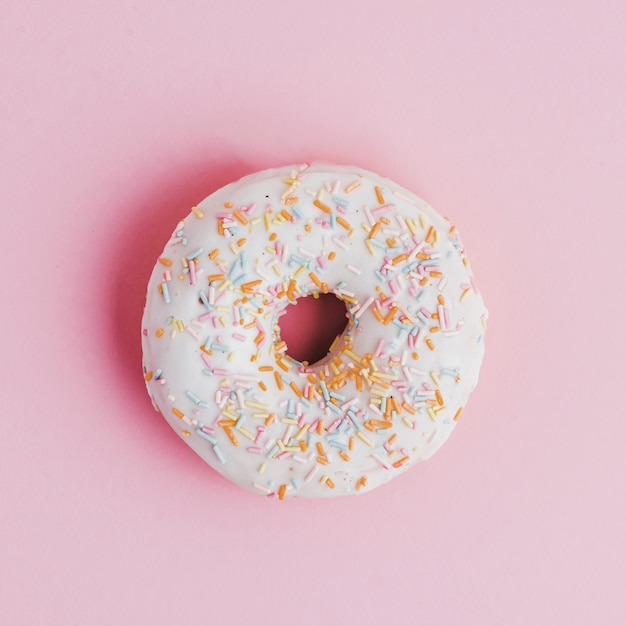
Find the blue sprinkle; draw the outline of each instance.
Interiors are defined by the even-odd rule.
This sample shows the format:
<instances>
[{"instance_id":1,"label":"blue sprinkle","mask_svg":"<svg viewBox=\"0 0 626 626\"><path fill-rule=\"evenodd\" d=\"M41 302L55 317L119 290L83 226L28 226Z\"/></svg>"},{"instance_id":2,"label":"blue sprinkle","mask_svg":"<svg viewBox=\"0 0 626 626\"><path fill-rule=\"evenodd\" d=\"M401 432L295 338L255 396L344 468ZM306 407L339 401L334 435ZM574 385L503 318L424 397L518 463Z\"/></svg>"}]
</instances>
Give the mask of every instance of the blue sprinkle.
<instances>
[{"instance_id":1,"label":"blue sprinkle","mask_svg":"<svg viewBox=\"0 0 626 626\"><path fill-rule=\"evenodd\" d=\"M342 413L341 408L330 402L327 402L326 406L331 410L336 413L340 414Z\"/></svg>"},{"instance_id":2,"label":"blue sprinkle","mask_svg":"<svg viewBox=\"0 0 626 626\"><path fill-rule=\"evenodd\" d=\"M299 490L300 486L300 485L296 478L291 478L291 482L293 486L296 491ZM293 208L292 206L292 210L293 212Z\"/></svg>"},{"instance_id":3,"label":"blue sprinkle","mask_svg":"<svg viewBox=\"0 0 626 626\"><path fill-rule=\"evenodd\" d=\"M224 464L227 462L226 461L220 449L217 444L213 444L213 449L220 463Z\"/></svg>"},{"instance_id":4,"label":"blue sprinkle","mask_svg":"<svg viewBox=\"0 0 626 626\"><path fill-rule=\"evenodd\" d=\"M320 385L322 390L323 396L327 403L330 399L330 397L325 381L321 380L320 380Z\"/></svg>"},{"instance_id":5,"label":"blue sprinkle","mask_svg":"<svg viewBox=\"0 0 626 626\"><path fill-rule=\"evenodd\" d=\"M349 201L343 198L337 196L333 196L332 199L334 203L339 205L343 207L345 207L349 206Z\"/></svg>"},{"instance_id":6,"label":"blue sprinkle","mask_svg":"<svg viewBox=\"0 0 626 626\"><path fill-rule=\"evenodd\" d=\"M204 345L204 349L208 351L209 349L210 351L211 347L213 341L213 337L209 336L206 341Z\"/></svg>"},{"instance_id":7,"label":"blue sprinkle","mask_svg":"<svg viewBox=\"0 0 626 626\"><path fill-rule=\"evenodd\" d=\"M194 432L200 436L208 441L213 444L217 444L217 439L199 428Z\"/></svg>"},{"instance_id":8,"label":"blue sprinkle","mask_svg":"<svg viewBox=\"0 0 626 626\"><path fill-rule=\"evenodd\" d=\"M156 370L153 376L153 380L157 380L161 377L162 373L162 368L161 370L160 368Z\"/></svg>"},{"instance_id":9,"label":"blue sprinkle","mask_svg":"<svg viewBox=\"0 0 626 626\"><path fill-rule=\"evenodd\" d=\"M267 458L272 458L279 450L278 445L274 445L267 454Z\"/></svg>"},{"instance_id":10,"label":"blue sprinkle","mask_svg":"<svg viewBox=\"0 0 626 626\"><path fill-rule=\"evenodd\" d=\"M211 306L208 301L206 294L202 291L200 291L199 294L200 299L207 310L211 310Z\"/></svg>"},{"instance_id":11,"label":"blue sprinkle","mask_svg":"<svg viewBox=\"0 0 626 626\"><path fill-rule=\"evenodd\" d=\"M197 404L201 401L199 397L197 395L190 391L186 391L186 395L196 404Z\"/></svg>"},{"instance_id":12,"label":"blue sprinkle","mask_svg":"<svg viewBox=\"0 0 626 626\"><path fill-rule=\"evenodd\" d=\"M208 376L212 376L213 374L211 370L207 369L203 369L202 372L202 374Z\"/></svg>"},{"instance_id":13,"label":"blue sprinkle","mask_svg":"<svg viewBox=\"0 0 626 626\"><path fill-rule=\"evenodd\" d=\"M346 400L346 396L335 392L333 391L329 392L329 394L331 397L343 402L344 401Z\"/></svg>"},{"instance_id":14,"label":"blue sprinkle","mask_svg":"<svg viewBox=\"0 0 626 626\"><path fill-rule=\"evenodd\" d=\"M297 206L298 205L292 205L291 209L292 213L298 217L300 219L302 219L303 216L301 211L300 210Z\"/></svg>"},{"instance_id":15,"label":"blue sprinkle","mask_svg":"<svg viewBox=\"0 0 626 626\"><path fill-rule=\"evenodd\" d=\"M332 440L328 439L328 442L331 447L337 448L342 450L347 451L349 450L348 445L345 444L335 440Z\"/></svg>"},{"instance_id":16,"label":"blue sprinkle","mask_svg":"<svg viewBox=\"0 0 626 626\"><path fill-rule=\"evenodd\" d=\"M212 343L212 349L215 350L222 352L228 353L231 351L230 347L219 343Z\"/></svg>"},{"instance_id":17,"label":"blue sprinkle","mask_svg":"<svg viewBox=\"0 0 626 626\"><path fill-rule=\"evenodd\" d=\"M204 252L204 248L199 248L185 257L189 261L190 261L198 257Z\"/></svg>"},{"instance_id":18,"label":"blue sprinkle","mask_svg":"<svg viewBox=\"0 0 626 626\"><path fill-rule=\"evenodd\" d=\"M182 243L183 246L187 246L188 242L188 239L187 238L183 238L181 243Z\"/></svg>"},{"instance_id":19,"label":"blue sprinkle","mask_svg":"<svg viewBox=\"0 0 626 626\"><path fill-rule=\"evenodd\" d=\"M162 288L162 291L165 303L170 303L171 299L169 294L169 290L166 282L162 282L161 284Z\"/></svg>"}]
</instances>

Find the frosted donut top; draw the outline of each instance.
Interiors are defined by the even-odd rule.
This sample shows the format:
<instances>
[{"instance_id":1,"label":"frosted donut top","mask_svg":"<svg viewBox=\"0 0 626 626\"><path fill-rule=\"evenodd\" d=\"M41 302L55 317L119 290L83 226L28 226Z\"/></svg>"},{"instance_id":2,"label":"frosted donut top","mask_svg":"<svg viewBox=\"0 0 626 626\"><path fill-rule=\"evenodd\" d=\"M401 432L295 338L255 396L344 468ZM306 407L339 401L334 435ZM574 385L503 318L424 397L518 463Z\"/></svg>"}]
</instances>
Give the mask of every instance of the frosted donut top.
<instances>
[{"instance_id":1,"label":"frosted donut top","mask_svg":"<svg viewBox=\"0 0 626 626\"><path fill-rule=\"evenodd\" d=\"M177 433L213 468L242 487L266 496L328 497L371 490L433 454L450 435L477 381L484 350L483 338L487 312L476 287L457 229L424 201L388 179L355 167L319 164L272 169L250 175L211 194L177 225L149 280L142 330L145 381L154 404ZM350 323L321 362L307 366L288 357L277 323L285 308L302 296L330 293L345 301Z\"/></svg>"}]
</instances>

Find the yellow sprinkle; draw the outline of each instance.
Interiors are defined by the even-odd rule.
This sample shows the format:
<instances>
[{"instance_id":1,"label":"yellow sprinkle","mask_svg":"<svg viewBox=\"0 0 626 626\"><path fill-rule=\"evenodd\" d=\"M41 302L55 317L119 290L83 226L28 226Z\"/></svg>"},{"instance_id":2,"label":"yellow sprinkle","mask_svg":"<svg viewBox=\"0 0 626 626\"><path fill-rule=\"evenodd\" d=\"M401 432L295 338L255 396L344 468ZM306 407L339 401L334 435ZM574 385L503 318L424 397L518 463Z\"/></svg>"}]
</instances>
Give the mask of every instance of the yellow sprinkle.
<instances>
[{"instance_id":1,"label":"yellow sprinkle","mask_svg":"<svg viewBox=\"0 0 626 626\"><path fill-rule=\"evenodd\" d=\"M191 209L194 214L200 219L204 218L205 215L204 214L199 208L194 206L192 209Z\"/></svg>"},{"instance_id":2,"label":"yellow sprinkle","mask_svg":"<svg viewBox=\"0 0 626 626\"><path fill-rule=\"evenodd\" d=\"M258 473L260 474L262 474L264 473L267 466L266 463L261 463L258 469Z\"/></svg>"},{"instance_id":3,"label":"yellow sprinkle","mask_svg":"<svg viewBox=\"0 0 626 626\"><path fill-rule=\"evenodd\" d=\"M355 435L370 447L374 447L374 443L368 438L366 434L361 431L358 431Z\"/></svg>"},{"instance_id":4,"label":"yellow sprinkle","mask_svg":"<svg viewBox=\"0 0 626 626\"><path fill-rule=\"evenodd\" d=\"M362 184L361 180L356 180L346 186L344 190L346 193L350 193L354 190L358 188Z\"/></svg>"}]
</instances>

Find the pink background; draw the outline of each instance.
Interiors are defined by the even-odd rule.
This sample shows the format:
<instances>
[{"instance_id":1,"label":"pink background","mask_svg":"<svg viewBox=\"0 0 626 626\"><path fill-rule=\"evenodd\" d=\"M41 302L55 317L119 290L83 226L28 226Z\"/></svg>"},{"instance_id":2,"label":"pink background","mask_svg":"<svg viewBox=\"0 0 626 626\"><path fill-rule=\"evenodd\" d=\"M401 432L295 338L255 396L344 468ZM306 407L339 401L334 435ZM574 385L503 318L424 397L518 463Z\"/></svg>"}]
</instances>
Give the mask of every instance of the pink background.
<instances>
[{"instance_id":1,"label":"pink background","mask_svg":"<svg viewBox=\"0 0 626 626\"><path fill-rule=\"evenodd\" d=\"M448 625L623 624L626 544L625 458L626 314L624 240L626 225L626 81L624 72L626 4L622 1L439 1L153 1L3 0L0 15L0 233L2 260L0 326L0 624L5 625L76 624ZM352 163L387 174L419 193L460 226L491 315L482 380L452 438L435 457L370 495L326 501L266 501L232 486L202 463L153 411L140 377L139 327L145 286L152 266L176 220L220 185L257 169L315 158Z\"/></svg>"}]
</instances>

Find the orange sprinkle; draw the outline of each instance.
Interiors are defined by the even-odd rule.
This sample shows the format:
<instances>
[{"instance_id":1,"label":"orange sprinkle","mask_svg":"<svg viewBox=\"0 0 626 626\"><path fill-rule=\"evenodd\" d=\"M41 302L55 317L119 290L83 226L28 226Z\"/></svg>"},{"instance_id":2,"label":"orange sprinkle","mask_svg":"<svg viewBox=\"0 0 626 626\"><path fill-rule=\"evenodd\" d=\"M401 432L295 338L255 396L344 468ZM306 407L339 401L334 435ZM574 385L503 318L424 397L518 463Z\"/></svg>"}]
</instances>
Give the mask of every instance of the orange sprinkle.
<instances>
[{"instance_id":1,"label":"orange sprinkle","mask_svg":"<svg viewBox=\"0 0 626 626\"><path fill-rule=\"evenodd\" d=\"M223 427L223 428L230 440L234 446L238 446L239 442L236 436L230 427L227 426Z\"/></svg>"},{"instance_id":2,"label":"orange sprinkle","mask_svg":"<svg viewBox=\"0 0 626 626\"><path fill-rule=\"evenodd\" d=\"M302 392L295 381L291 381L290 384L290 386L294 392L298 397L302 397L303 396Z\"/></svg>"},{"instance_id":3,"label":"orange sprinkle","mask_svg":"<svg viewBox=\"0 0 626 626\"><path fill-rule=\"evenodd\" d=\"M247 243L247 239L246 238L242 238L237 241L237 245L238 247L242 247Z\"/></svg>"},{"instance_id":4,"label":"orange sprinkle","mask_svg":"<svg viewBox=\"0 0 626 626\"><path fill-rule=\"evenodd\" d=\"M272 412L264 421L264 425L268 426L272 424L273 423L276 416Z\"/></svg>"},{"instance_id":5,"label":"orange sprinkle","mask_svg":"<svg viewBox=\"0 0 626 626\"><path fill-rule=\"evenodd\" d=\"M217 222L217 226L218 234L221 236L225 235L224 234L224 229L222 220L220 220Z\"/></svg>"},{"instance_id":6,"label":"orange sprinkle","mask_svg":"<svg viewBox=\"0 0 626 626\"><path fill-rule=\"evenodd\" d=\"M445 300L443 295L439 294L437 300L438 298L438 303L442 305L442 306L445 305Z\"/></svg>"},{"instance_id":7,"label":"orange sprinkle","mask_svg":"<svg viewBox=\"0 0 626 626\"><path fill-rule=\"evenodd\" d=\"M225 202L224 205L225 208L232 208L233 206L232 202Z\"/></svg>"},{"instance_id":8,"label":"orange sprinkle","mask_svg":"<svg viewBox=\"0 0 626 626\"><path fill-rule=\"evenodd\" d=\"M274 371L274 376L276 384L280 391L284 389L284 387L279 371Z\"/></svg>"},{"instance_id":9,"label":"orange sprinkle","mask_svg":"<svg viewBox=\"0 0 626 626\"><path fill-rule=\"evenodd\" d=\"M277 358L276 361L277 365L284 371L288 371L289 369L287 365L279 358Z\"/></svg>"},{"instance_id":10,"label":"orange sprinkle","mask_svg":"<svg viewBox=\"0 0 626 626\"><path fill-rule=\"evenodd\" d=\"M148 371L144 376L144 380L147 382L151 380L153 376L153 371Z\"/></svg>"},{"instance_id":11,"label":"orange sprinkle","mask_svg":"<svg viewBox=\"0 0 626 626\"><path fill-rule=\"evenodd\" d=\"M285 484L281 484L278 490L278 496L279 500L283 500L284 498L285 493L287 485Z\"/></svg>"},{"instance_id":12,"label":"orange sprinkle","mask_svg":"<svg viewBox=\"0 0 626 626\"><path fill-rule=\"evenodd\" d=\"M392 265L396 265L408 259L409 255L407 253L403 253L399 255L392 259Z\"/></svg>"},{"instance_id":13,"label":"orange sprinkle","mask_svg":"<svg viewBox=\"0 0 626 626\"><path fill-rule=\"evenodd\" d=\"M454 421L458 421L459 418L463 410L463 407L460 407L456 412L453 419Z\"/></svg>"},{"instance_id":14,"label":"orange sprinkle","mask_svg":"<svg viewBox=\"0 0 626 626\"><path fill-rule=\"evenodd\" d=\"M266 372L273 371L273 367L271 366L266 365L264 366L259 366L259 371Z\"/></svg>"},{"instance_id":15,"label":"orange sprinkle","mask_svg":"<svg viewBox=\"0 0 626 626\"><path fill-rule=\"evenodd\" d=\"M243 225L247 225L249 223L247 218L246 218L238 209L233 212L234 217Z\"/></svg>"},{"instance_id":16,"label":"orange sprinkle","mask_svg":"<svg viewBox=\"0 0 626 626\"><path fill-rule=\"evenodd\" d=\"M335 485L333 481L332 481L330 477L327 477L325 481L325 482L332 490L335 486Z\"/></svg>"},{"instance_id":17,"label":"orange sprinkle","mask_svg":"<svg viewBox=\"0 0 626 626\"><path fill-rule=\"evenodd\" d=\"M172 411L177 417L178 417L182 419L184 417L184 413L177 408L173 406Z\"/></svg>"},{"instance_id":18,"label":"orange sprinkle","mask_svg":"<svg viewBox=\"0 0 626 626\"><path fill-rule=\"evenodd\" d=\"M321 436L323 434L324 424L324 419L322 418L321 417L318 421L316 430L317 434Z\"/></svg>"},{"instance_id":19,"label":"orange sprinkle","mask_svg":"<svg viewBox=\"0 0 626 626\"><path fill-rule=\"evenodd\" d=\"M316 460L317 462L323 465L329 465L329 461L326 457L318 456L317 455Z\"/></svg>"},{"instance_id":20,"label":"orange sprinkle","mask_svg":"<svg viewBox=\"0 0 626 626\"><path fill-rule=\"evenodd\" d=\"M213 274L208 276L208 282L224 280L227 277L222 273L220 274Z\"/></svg>"},{"instance_id":21,"label":"orange sprinkle","mask_svg":"<svg viewBox=\"0 0 626 626\"><path fill-rule=\"evenodd\" d=\"M346 193L350 193L354 190L356 189L362 184L360 180L356 180L349 184L345 187L345 191Z\"/></svg>"},{"instance_id":22,"label":"orange sprinkle","mask_svg":"<svg viewBox=\"0 0 626 626\"><path fill-rule=\"evenodd\" d=\"M408 412L413 415L417 414L416 413L416 411L412 406L405 402L403 402L401 406Z\"/></svg>"},{"instance_id":23,"label":"orange sprinkle","mask_svg":"<svg viewBox=\"0 0 626 626\"><path fill-rule=\"evenodd\" d=\"M242 284L241 287L242 291L246 292L250 292L251 291L260 284L261 284L262 280L258 279L259 280L250 281Z\"/></svg>"},{"instance_id":24,"label":"orange sprinkle","mask_svg":"<svg viewBox=\"0 0 626 626\"><path fill-rule=\"evenodd\" d=\"M367 482L367 477L365 476L361 476L358 480L356 484L356 487L357 491L361 489L359 488L366 486Z\"/></svg>"},{"instance_id":25,"label":"orange sprinkle","mask_svg":"<svg viewBox=\"0 0 626 626\"><path fill-rule=\"evenodd\" d=\"M340 449L339 455L345 462L349 462L350 461L350 457L345 451L341 450Z\"/></svg>"},{"instance_id":26,"label":"orange sprinkle","mask_svg":"<svg viewBox=\"0 0 626 626\"><path fill-rule=\"evenodd\" d=\"M299 200L299 198L295 196L292 196L285 199L284 204L288 205L292 205L297 203Z\"/></svg>"},{"instance_id":27,"label":"orange sprinkle","mask_svg":"<svg viewBox=\"0 0 626 626\"><path fill-rule=\"evenodd\" d=\"M348 441L348 448L351 452L353 450L354 446L355 440L353 436L350 436L349 440Z\"/></svg>"},{"instance_id":28,"label":"orange sprinkle","mask_svg":"<svg viewBox=\"0 0 626 626\"><path fill-rule=\"evenodd\" d=\"M381 227L381 223L382 222L378 221L371 227L368 237L368 239L374 239Z\"/></svg>"},{"instance_id":29,"label":"orange sprinkle","mask_svg":"<svg viewBox=\"0 0 626 626\"><path fill-rule=\"evenodd\" d=\"M442 395L439 389L436 389L435 394L437 401L437 403L441 406L443 406L444 403Z\"/></svg>"},{"instance_id":30,"label":"orange sprinkle","mask_svg":"<svg viewBox=\"0 0 626 626\"><path fill-rule=\"evenodd\" d=\"M312 231L312 227L310 223L306 223L304 228L307 233L310 233Z\"/></svg>"},{"instance_id":31,"label":"orange sprinkle","mask_svg":"<svg viewBox=\"0 0 626 626\"><path fill-rule=\"evenodd\" d=\"M172 261L169 259L164 257L160 257L162 258L159 258L159 262L163 265L168 267L172 265Z\"/></svg>"},{"instance_id":32,"label":"orange sprinkle","mask_svg":"<svg viewBox=\"0 0 626 626\"><path fill-rule=\"evenodd\" d=\"M408 456L404 456L392 464L394 468L397 468L401 466L407 461L408 461L410 457Z\"/></svg>"},{"instance_id":33,"label":"orange sprinkle","mask_svg":"<svg viewBox=\"0 0 626 626\"><path fill-rule=\"evenodd\" d=\"M323 446L321 442L318 442L317 441L316 446L319 456L324 457L326 457L327 456Z\"/></svg>"},{"instance_id":34,"label":"orange sprinkle","mask_svg":"<svg viewBox=\"0 0 626 626\"><path fill-rule=\"evenodd\" d=\"M255 338L254 341L255 345L259 345L263 340L265 337L265 333L259 332Z\"/></svg>"},{"instance_id":35,"label":"orange sprinkle","mask_svg":"<svg viewBox=\"0 0 626 626\"><path fill-rule=\"evenodd\" d=\"M292 217L290 213L285 209L283 209L280 211L280 215L287 221L291 221Z\"/></svg>"},{"instance_id":36,"label":"orange sprinkle","mask_svg":"<svg viewBox=\"0 0 626 626\"><path fill-rule=\"evenodd\" d=\"M338 215L336 217L336 222L340 224L345 230L351 230L351 225L342 217Z\"/></svg>"},{"instance_id":37,"label":"orange sprinkle","mask_svg":"<svg viewBox=\"0 0 626 626\"><path fill-rule=\"evenodd\" d=\"M259 380L258 385L263 391L267 391L267 387L264 382L260 381Z\"/></svg>"},{"instance_id":38,"label":"orange sprinkle","mask_svg":"<svg viewBox=\"0 0 626 626\"><path fill-rule=\"evenodd\" d=\"M431 351L434 351L435 347L433 342L432 341L428 336L425 340L425 342L428 347Z\"/></svg>"},{"instance_id":39,"label":"orange sprinkle","mask_svg":"<svg viewBox=\"0 0 626 626\"><path fill-rule=\"evenodd\" d=\"M431 243L435 235L435 230L433 226L431 225L428 230L425 239L426 242Z\"/></svg>"},{"instance_id":40,"label":"orange sprinkle","mask_svg":"<svg viewBox=\"0 0 626 626\"><path fill-rule=\"evenodd\" d=\"M314 206L315 206L324 212L328 214L331 214L332 212L331 208L317 199L316 198L313 202Z\"/></svg>"},{"instance_id":41,"label":"orange sprinkle","mask_svg":"<svg viewBox=\"0 0 626 626\"><path fill-rule=\"evenodd\" d=\"M155 336L157 337L161 337L164 333L165 332L163 328L158 328L155 332Z\"/></svg>"},{"instance_id":42,"label":"orange sprinkle","mask_svg":"<svg viewBox=\"0 0 626 626\"><path fill-rule=\"evenodd\" d=\"M381 188L379 186L375 186L375 191L377 199L379 203L379 204L383 205L385 202L382 192Z\"/></svg>"},{"instance_id":43,"label":"orange sprinkle","mask_svg":"<svg viewBox=\"0 0 626 626\"><path fill-rule=\"evenodd\" d=\"M219 249L216 248L214 249L208 254L209 259L214 260L219 254Z\"/></svg>"},{"instance_id":44,"label":"orange sprinkle","mask_svg":"<svg viewBox=\"0 0 626 626\"><path fill-rule=\"evenodd\" d=\"M331 251L328 255L328 259L332 261L333 260L334 260L336 256L336 252L335 251Z\"/></svg>"},{"instance_id":45,"label":"orange sprinkle","mask_svg":"<svg viewBox=\"0 0 626 626\"><path fill-rule=\"evenodd\" d=\"M433 326L429 328L429 332L432 333L436 333L440 331L440 327L438 326Z\"/></svg>"},{"instance_id":46,"label":"orange sprinkle","mask_svg":"<svg viewBox=\"0 0 626 626\"><path fill-rule=\"evenodd\" d=\"M398 310L396 307L393 307L387 314L383 319L383 323L384 325L388 325L394 318Z\"/></svg>"},{"instance_id":47,"label":"orange sprinkle","mask_svg":"<svg viewBox=\"0 0 626 626\"><path fill-rule=\"evenodd\" d=\"M314 272L310 272L309 275L309 276L311 279L315 284L317 286L321 288L322 284L321 282Z\"/></svg>"}]
</instances>

